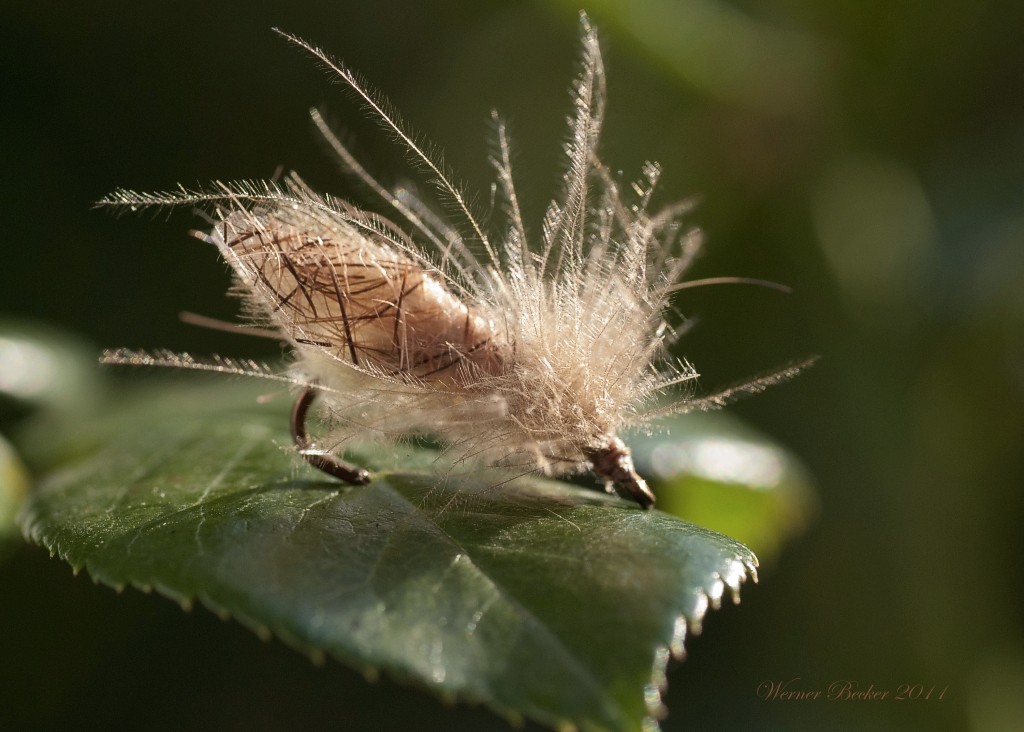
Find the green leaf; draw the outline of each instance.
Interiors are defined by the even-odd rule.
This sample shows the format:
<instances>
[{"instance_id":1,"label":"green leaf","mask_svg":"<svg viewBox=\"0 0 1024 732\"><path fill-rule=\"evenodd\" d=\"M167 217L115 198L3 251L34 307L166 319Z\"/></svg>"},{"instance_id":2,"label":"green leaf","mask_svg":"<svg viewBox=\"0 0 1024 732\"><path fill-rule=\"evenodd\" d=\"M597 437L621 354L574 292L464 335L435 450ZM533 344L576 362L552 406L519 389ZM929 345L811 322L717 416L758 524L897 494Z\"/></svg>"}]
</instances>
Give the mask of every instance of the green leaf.
<instances>
[{"instance_id":1,"label":"green leaf","mask_svg":"<svg viewBox=\"0 0 1024 732\"><path fill-rule=\"evenodd\" d=\"M584 730L653 730L666 661L727 590L734 596L757 559L738 542L658 511L643 511L625 500L553 481L508 476L467 466L441 468L436 454L420 449L375 448L350 457L378 471L369 485L353 487L326 480L297 460L289 447L286 404L256 404L261 385L220 382L211 387L175 386L127 400L94 422L43 442L61 444L58 468L31 493L21 517L26 534L79 569L110 585L154 589L187 605L195 598L217 613L234 617L264 636L272 634L315 658L328 655L372 675L379 669L447 697L479 701L512 719L527 717L555 726L570 724Z\"/></svg>"},{"instance_id":2,"label":"green leaf","mask_svg":"<svg viewBox=\"0 0 1024 732\"><path fill-rule=\"evenodd\" d=\"M629 441L637 469L649 479L656 491L660 509L738 539L757 553L761 560L771 562L777 555L785 541L800 532L816 513L817 503L807 472L794 456L726 412L685 414L666 421L661 432L650 436L639 436Z\"/></svg>"},{"instance_id":3,"label":"green leaf","mask_svg":"<svg viewBox=\"0 0 1024 732\"><path fill-rule=\"evenodd\" d=\"M28 476L12 446L0 434L0 560L4 559L12 548L22 542L15 518L17 512L26 495L29 484Z\"/></svg>"},{"instance_id":4,"label":"green leaf","mask_svg":"<svg viewBox=\"0 0 1024 732\"><path fill-rule=\"evenodd\" d=\"M94 350L74 335L37 322L2 317L0 321L0 421L7 422L20 415L35 411L46 411L67 413L91 408L101 389L98 377Z\"/></svg>"},{"instance_id":5,"label":"green leaf","mask_svg":"<svg viewBox=\"0 0 1024 732\"><path fill-rule=\"evenodd\" d=\"M16 547L24 543L15 517L27 493L30 482L29 474L20 456L4 436L17 433L22 422L32 414L69 415L87 408L100 391L97 385L95 358L92 351L79 339L67 333L34 321L0 316L0 440L0 561L6 559Z\"/></svg>"}]
</instances>

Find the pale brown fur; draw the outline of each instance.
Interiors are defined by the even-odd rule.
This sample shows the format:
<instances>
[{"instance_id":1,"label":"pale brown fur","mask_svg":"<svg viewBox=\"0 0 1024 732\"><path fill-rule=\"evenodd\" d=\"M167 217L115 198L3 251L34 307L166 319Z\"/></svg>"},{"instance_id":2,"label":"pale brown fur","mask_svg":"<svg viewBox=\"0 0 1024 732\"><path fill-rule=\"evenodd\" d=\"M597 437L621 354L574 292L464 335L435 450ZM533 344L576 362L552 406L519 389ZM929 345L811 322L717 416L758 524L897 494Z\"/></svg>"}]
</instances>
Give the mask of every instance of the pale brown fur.
<instances>
[{"instance_id":1,"label":"pale brown fur","mask_svg":"<svg viewBox=\"0 0 1024 732\"><path fill-rule=\"evenodd\" d=\"M360 166L314 110L313 117L345 168L378 193L428 246L424 246L386 219L312 191L294 174L283 182L218 184L211 190L148 194L118 190L100 204L134 208L157 205L211 205L216 223L208 237L231 265L254 318L279 330L295 348L295 381L323 388L336 446L367 435L390 437L429 433L446 441L455 456L558 473L589 468L636 495L648 491L635 473L619 432L666 414L719 407L731 394L759 390L796 372L797 366L709 397L679 396L667 407L661 394L698 376L689 364L666 359L664 311L699 243L698 232L681 224L686 201L650 214L648 209L661 169L648 162L628 201L596 154L604 110L604 71L596 34L583 17L583 68L575 84L563 192L547 209L537 246L530 241L514 188L506 129L496 115L497 151L493 161L507 216L500 246L495 246L470 211L469 199L413 137L387 105L346 68L307 42L282 34L324 63L435 178L435 183L468 230L463 237L407 191L385 189ZM631 474L641 487L628 487Z\"/></svg>"}]
</instances>

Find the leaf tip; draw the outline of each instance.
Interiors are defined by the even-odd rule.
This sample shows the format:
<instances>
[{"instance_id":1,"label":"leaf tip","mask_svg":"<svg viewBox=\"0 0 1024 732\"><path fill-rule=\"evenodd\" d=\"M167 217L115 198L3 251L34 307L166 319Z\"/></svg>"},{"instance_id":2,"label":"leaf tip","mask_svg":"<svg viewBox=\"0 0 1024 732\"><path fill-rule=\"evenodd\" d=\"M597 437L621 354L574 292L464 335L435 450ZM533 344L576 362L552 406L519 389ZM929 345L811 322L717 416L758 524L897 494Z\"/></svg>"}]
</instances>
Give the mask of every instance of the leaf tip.
<instances>
[{"instance_id":1,"label":"leaf tip","mask_svg":"<svg viewBox=\"0 0 1024 732\"><path fill-rule=\"evenodd\" d=\"M664 719L668 713L666 707L662 706L661 708L665 711L659 716L649 716L644 718L641 722L641 732L661 732L661 728L659 724L659 720Z\"/></svg>"},{"instance_id":2,"label":"leaf tip","mask_svg":"<svg viewBox=\"0 0 1024 732\"><path fill-rule=\"evenodd\" d=\"M644 686L643 693L647 715L641 721L641 732L660 732L659 720L664 719L669 711L662 701L662 695L667 687L667 667L670 656L680 662L685 654L683 646L687 625L684 616L679 616L676 621L673 633L673 639L669 646L662 646L656 650L650 681Z\"/></svg>"},{"instance_id":3,"label":"leaf tip","mask_svg":"<svg viewBox=\"0 0 1024 732\"><path fill-rule=\"evenodd\" d=\"M686 653L685 648L685 642L687 634L688 626L686 619L682 614L676 619L671 640L667 650L675 660L682 661L685 657ZM660 652L656 662L657 667L661 669L663 674L668 658L661 658ZM664 677L660 682L664 684Z\"/></svg>"},{"instance_id":4,"label":"leaf tip","mask_svg":"<svg viewBox=\"0 0 1024 732\"><path fill-rule=\"evenodd\" d=\"M710 586L706 591L705 611L709 605L711 609L719 610L721 606L721 600L725 590L726 582L718 572L713 573L713 581ZM732 587L732 581L729 586Z\"/></svg>"},{"instance_id":5,"label":"leaf tip","mask_svg":"<svg viewBox=\"0 0 1024 732\"><path fill-rule=\"evenodd\" d=\"M759 563L755 555L751 554L749 559L744 561L744 564L748 575L750 576L754 583L758 583L759 579L757 569L759 567Z\"/></svg>"},{"instance_id":6,"label":"leaf tip","mask_svg":"<svg viewBox=\"0 0 1024 732\"><path fill-rule=\"evenodd\" d=\"M737 566L734 571L730 571L726 578L726 583L729 588L731 598L734 604L739 604L741 600L740 588L749 577L754 583L758 583L758 576L757 572L758 560L752 553L749 558L745 558L736 562Z\"/></svg>"},{"instance_id":7,"label":"leaf tip","mask_svg":"<svg viewBox=\"0 0 1024 732\"><path fill-rule=\"evenodd\" d=\"M688 618L688 630L694 635L699 635L702 631L702 622L709 608L710 603L708 593L702 589L697 591L692 613L692 617Z\"/></svg>"},{"instance_id":8,"label":"leaf tip","mask_svg":"<svg viewBox=\"0 0 1024 732\"><path fill-rule=\"evenodd\" d=\"M649 715L650 720L655 723L651 729L657 729L656 720L664 718L667 713L667 708L662 702L662 692L665 687L664 675L659 683L652 682L644 686L644 699Z\"/></svg>"}]
</instances>

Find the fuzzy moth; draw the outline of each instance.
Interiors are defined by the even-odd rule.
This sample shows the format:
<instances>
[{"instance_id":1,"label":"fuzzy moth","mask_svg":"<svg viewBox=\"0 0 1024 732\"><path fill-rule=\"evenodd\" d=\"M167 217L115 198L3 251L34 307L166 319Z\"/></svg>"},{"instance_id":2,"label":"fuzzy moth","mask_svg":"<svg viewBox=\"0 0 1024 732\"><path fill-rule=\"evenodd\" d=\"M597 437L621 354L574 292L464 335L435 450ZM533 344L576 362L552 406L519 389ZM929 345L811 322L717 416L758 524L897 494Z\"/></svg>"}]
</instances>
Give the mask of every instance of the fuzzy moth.
<instances>
[{"instance_id":1,"label":"fuzzy moth","mask_svg":"<svg viewBox=\"0 0 1024 732\"><path fill-rule=\"evenodd\" d=\"M377 194L403 225L339 199L313 191L294 173L279 181L215 183L206 189L148 193L117 189L98 205L132 210L168 206L202 207L214 224L201 238L216 246L232 269L250 321L271 329L292 346L293 362L287 377L234 359L196 360L187 355L119 350L105 353L106 362L176 366L284 379L302 387L292 415L292 434L300 454L315 467L351 483L367 483L370 473L342 461L337 454L351 439L429 434L444 442L454 457L557 474L589 470L645 508L653 506L654 495L637 472L620 433L669 414L718 407L735 394L759 391L796 373L798 365L707 397L678 396L666 407L662 394L697 378L689 363L669 360L665 344L675 334L663 318L673 293L689 284L680 281L699 244L699 232L681 222L689 202L649 210L661 168L649 162L627 193L596 155L605 110L605 77L597 34L582 16L582 68L574 83L562 194L549 204L537 234L528 230L517 201L505 124L495 113L496 146L492 161L506 218L494 238L472 213L468 197L442 165L426 152L388 104L351 71L322 50L294 36L276 31L312 56L349 89L431 178L459 224L448 223L408 189L387 189L354 158L314 108L312 118L343 166ZM306 431L307 412L318 397L331 426L328 449L317 447Z\"/></svg>"}]
</instances>

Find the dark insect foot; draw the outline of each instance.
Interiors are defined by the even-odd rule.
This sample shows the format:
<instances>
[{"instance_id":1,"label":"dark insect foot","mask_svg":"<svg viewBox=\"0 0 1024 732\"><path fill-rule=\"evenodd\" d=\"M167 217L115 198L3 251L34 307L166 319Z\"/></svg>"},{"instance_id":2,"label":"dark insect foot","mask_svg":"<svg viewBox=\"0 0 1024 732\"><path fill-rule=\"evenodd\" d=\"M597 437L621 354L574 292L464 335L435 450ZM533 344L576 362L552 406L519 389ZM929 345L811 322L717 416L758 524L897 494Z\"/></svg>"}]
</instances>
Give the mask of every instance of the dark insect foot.
<instances>
[{"instance_id":1,"label":"dark insect foot","mask_svg":"<svg viewBox=\"0 0 1024 732\"><path fill-rule=\"evenodd\" d=\"M625 492L642 507L646 509L653 507L656 499L646 482L635 470L629 448L617 437L611 437L606 446L588 452L588 456L591 461L594 473L604 478L614 485L621 492Z\"/></svg>"},{"instance_id":2,"label":"dark insect foot","mask_svg":"<svg viewBox=\"0 0 1024 732\"><path fill-rule=\"evenodd\" d=\"M345 462L325 451L315 448L306 431L305 423L309 408L319 392L315 387L307 387L298 398L292 410L291 421L292 436L299 453L309 464L327 474L353 485L365 485L371 480L370 472Z\"/></svg>"}]
</instances>

